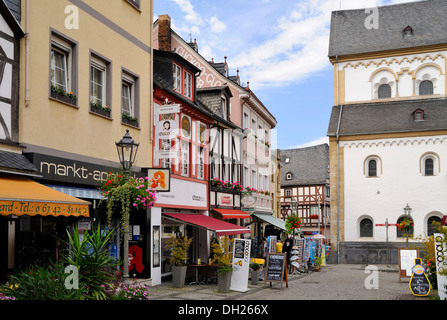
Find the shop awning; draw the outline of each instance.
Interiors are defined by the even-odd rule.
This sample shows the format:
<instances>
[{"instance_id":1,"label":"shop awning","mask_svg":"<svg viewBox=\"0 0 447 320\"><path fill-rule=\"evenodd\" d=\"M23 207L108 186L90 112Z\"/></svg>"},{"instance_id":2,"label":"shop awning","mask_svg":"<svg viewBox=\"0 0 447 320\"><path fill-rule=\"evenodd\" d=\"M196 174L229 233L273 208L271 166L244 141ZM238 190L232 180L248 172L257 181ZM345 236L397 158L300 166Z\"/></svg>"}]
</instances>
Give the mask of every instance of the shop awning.
<instances>
[{"instance_id":1,"label":"shop awning","mask_svg":"<svg viewBox=\"0 0 447 320\"><path fill-rule=\"evenodd\" d=\"M215 211L221 214L222 214L223 218L226 219L239 219L237 218L244 219L248 219L250 218L250 214L246 212L240 210L228 209L212 209Z\"/></svg>"},{"instance_id":2,"label":"shop awning","mask_svg":"<svg viewBox=\"0 0 447 320\"><path fill-rule=\"evenodd\" d=\"M283 230L286 230L285 223L286 222L273 216L269 214L264 213L254 212L252 215L260 219L261 220L266 222L279 228Z\"/></svg>"},{"instance_id":3,"label":"shop awning","mask_svg":"<svg viewBox=\"0 0 447 320\"><path fill-rule=\"evenodd\" d=\"M241 234L246 233L250 233L250 229L232 224L224 221L200 214L186 214L168 213L164 213L165 216L175 221L179 221L205 228L211 231L215 231L217 234L217 236L230 235Z\"/></svg>"},{"instance_id":4,"label":"shop awning","mask_svg":"<svg viewBox=\"0 0 447 320\"><path fill-rule=\"evenodd\" d=\"M47 216L80 216L89 217L89 211L88 206L90 203L65 194L61 192L52 189L32 180L21 177L6 177L0 177L0 216L14 215L18 216L25 215L36 216L34 215Z\"/></svg>"}]
</instances>

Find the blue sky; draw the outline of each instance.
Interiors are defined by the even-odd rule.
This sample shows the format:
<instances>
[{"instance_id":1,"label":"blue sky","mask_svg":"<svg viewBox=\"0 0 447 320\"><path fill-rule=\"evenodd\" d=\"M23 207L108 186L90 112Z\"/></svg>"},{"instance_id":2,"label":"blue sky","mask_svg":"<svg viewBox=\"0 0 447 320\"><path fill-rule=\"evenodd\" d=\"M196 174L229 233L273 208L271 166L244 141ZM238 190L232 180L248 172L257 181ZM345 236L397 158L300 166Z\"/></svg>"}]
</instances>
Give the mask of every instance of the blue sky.
<instances>
[{"instance_id":1,"label":"blue sky","mask_svg":"<svg viewBox=\"0 0 447 320\"><path fill-rule=\"evenodd\" d=\"M238 68L242 83L249 81L251 88L278 121L277 130L277 148L288 149L327 142L326 134L331 110L334 100L333 68L327 56L328 50L330 15L332 10L368 8L383 5L415 1L407 0L252 0L248 1L232 0L154 0L154 22L160 14L168 14L171 18L171 26L184 40L196 39L199 47L199 53L209 61L213 58L215 62L223 62L226 55L231 75L235 75Z\"/></svg>"}]
</instances>

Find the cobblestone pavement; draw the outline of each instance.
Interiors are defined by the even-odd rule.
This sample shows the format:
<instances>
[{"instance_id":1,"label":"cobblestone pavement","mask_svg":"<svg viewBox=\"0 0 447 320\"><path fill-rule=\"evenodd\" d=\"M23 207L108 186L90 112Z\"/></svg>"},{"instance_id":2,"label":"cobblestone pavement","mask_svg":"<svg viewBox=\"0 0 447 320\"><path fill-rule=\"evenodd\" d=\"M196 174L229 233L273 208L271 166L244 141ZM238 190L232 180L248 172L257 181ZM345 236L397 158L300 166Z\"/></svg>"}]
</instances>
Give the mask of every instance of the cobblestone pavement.
<instances>
[{"instance_id":1,"label":"cobblestone pavement","mask_svg":"<svg viewBox=\"0 0 447 320\"><path fill-rule=\"evenodd\" d=\"M150 287L150 295L153 300L427 300L429 297L414 297L409 288L409 279L404 279L400 283L396 266L378 265L378 289L367 289L364 282L371 273L365 273L365 265L341 265L333 264L323 267L320 272L311 272L298 275L289 275L288 288L284 282L283 287L278 283L273 283L271 288L268 283L264 288L264 284L261 280L258 285L248 285L248 291L243 293L231 291L225 294L217 292L217 284L195 285L186 285L183 289L172 288L172 282L165 282L158 286ZM430 296L436 295L436 291L432 290Z\"/></svg>"}]
</instances>

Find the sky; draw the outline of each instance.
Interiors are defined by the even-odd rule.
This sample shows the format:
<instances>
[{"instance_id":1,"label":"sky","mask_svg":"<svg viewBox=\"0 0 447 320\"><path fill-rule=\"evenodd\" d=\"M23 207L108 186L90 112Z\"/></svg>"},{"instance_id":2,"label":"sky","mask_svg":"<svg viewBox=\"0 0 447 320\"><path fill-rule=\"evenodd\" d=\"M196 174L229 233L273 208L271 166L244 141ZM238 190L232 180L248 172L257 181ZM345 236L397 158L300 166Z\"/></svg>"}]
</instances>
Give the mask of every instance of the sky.
<instances>
[{"instance_id":1,"label":"sky","mask_svg":"<svg viewBox=\"0 0 447 320\"><path fill-rule=\"evenodd\" d=\"M154 0L154 22L161 14L168 14L171 18L171 28L188 42L196 39L200 54L208 60L214 59L214 62L223 62L226 55L231 75L236 75L237 69L242 83L249 82L250 88L269 110L277 120L276 133L277 141L272 141L272 148L286 149L299 148L327 142L327 132L331 110L334 103L334 91L333 68L328 58L328 51L331 11L338 10L370 8L384 5L417 1L415 0L251 0L247 1L233 0Z\"/></svg>"}]
</instances>

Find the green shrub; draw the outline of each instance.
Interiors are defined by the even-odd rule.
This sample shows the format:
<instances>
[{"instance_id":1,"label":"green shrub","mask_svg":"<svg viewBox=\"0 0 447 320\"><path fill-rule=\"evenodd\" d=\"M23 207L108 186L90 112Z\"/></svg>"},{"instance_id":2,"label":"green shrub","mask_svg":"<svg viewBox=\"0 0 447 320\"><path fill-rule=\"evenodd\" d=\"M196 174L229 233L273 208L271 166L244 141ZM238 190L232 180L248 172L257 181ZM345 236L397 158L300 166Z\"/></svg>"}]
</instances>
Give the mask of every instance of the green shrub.
<instances>
[{"instance_id":1,"label":"green shrub","mask_svg":"<svg viewBox=\"0 0 447 320\"><path fill-rule=\"evenodd\" d=\"M86 291L84 287L80 285L78 289L66 289L65 282L66 278L65 269L61 264L57 263L49 266L32 266L11 276L10 280L1 290L4 295L15 298L17 300L77 300L84 299L84 295Z\"/></svg>"}]
</instances>

